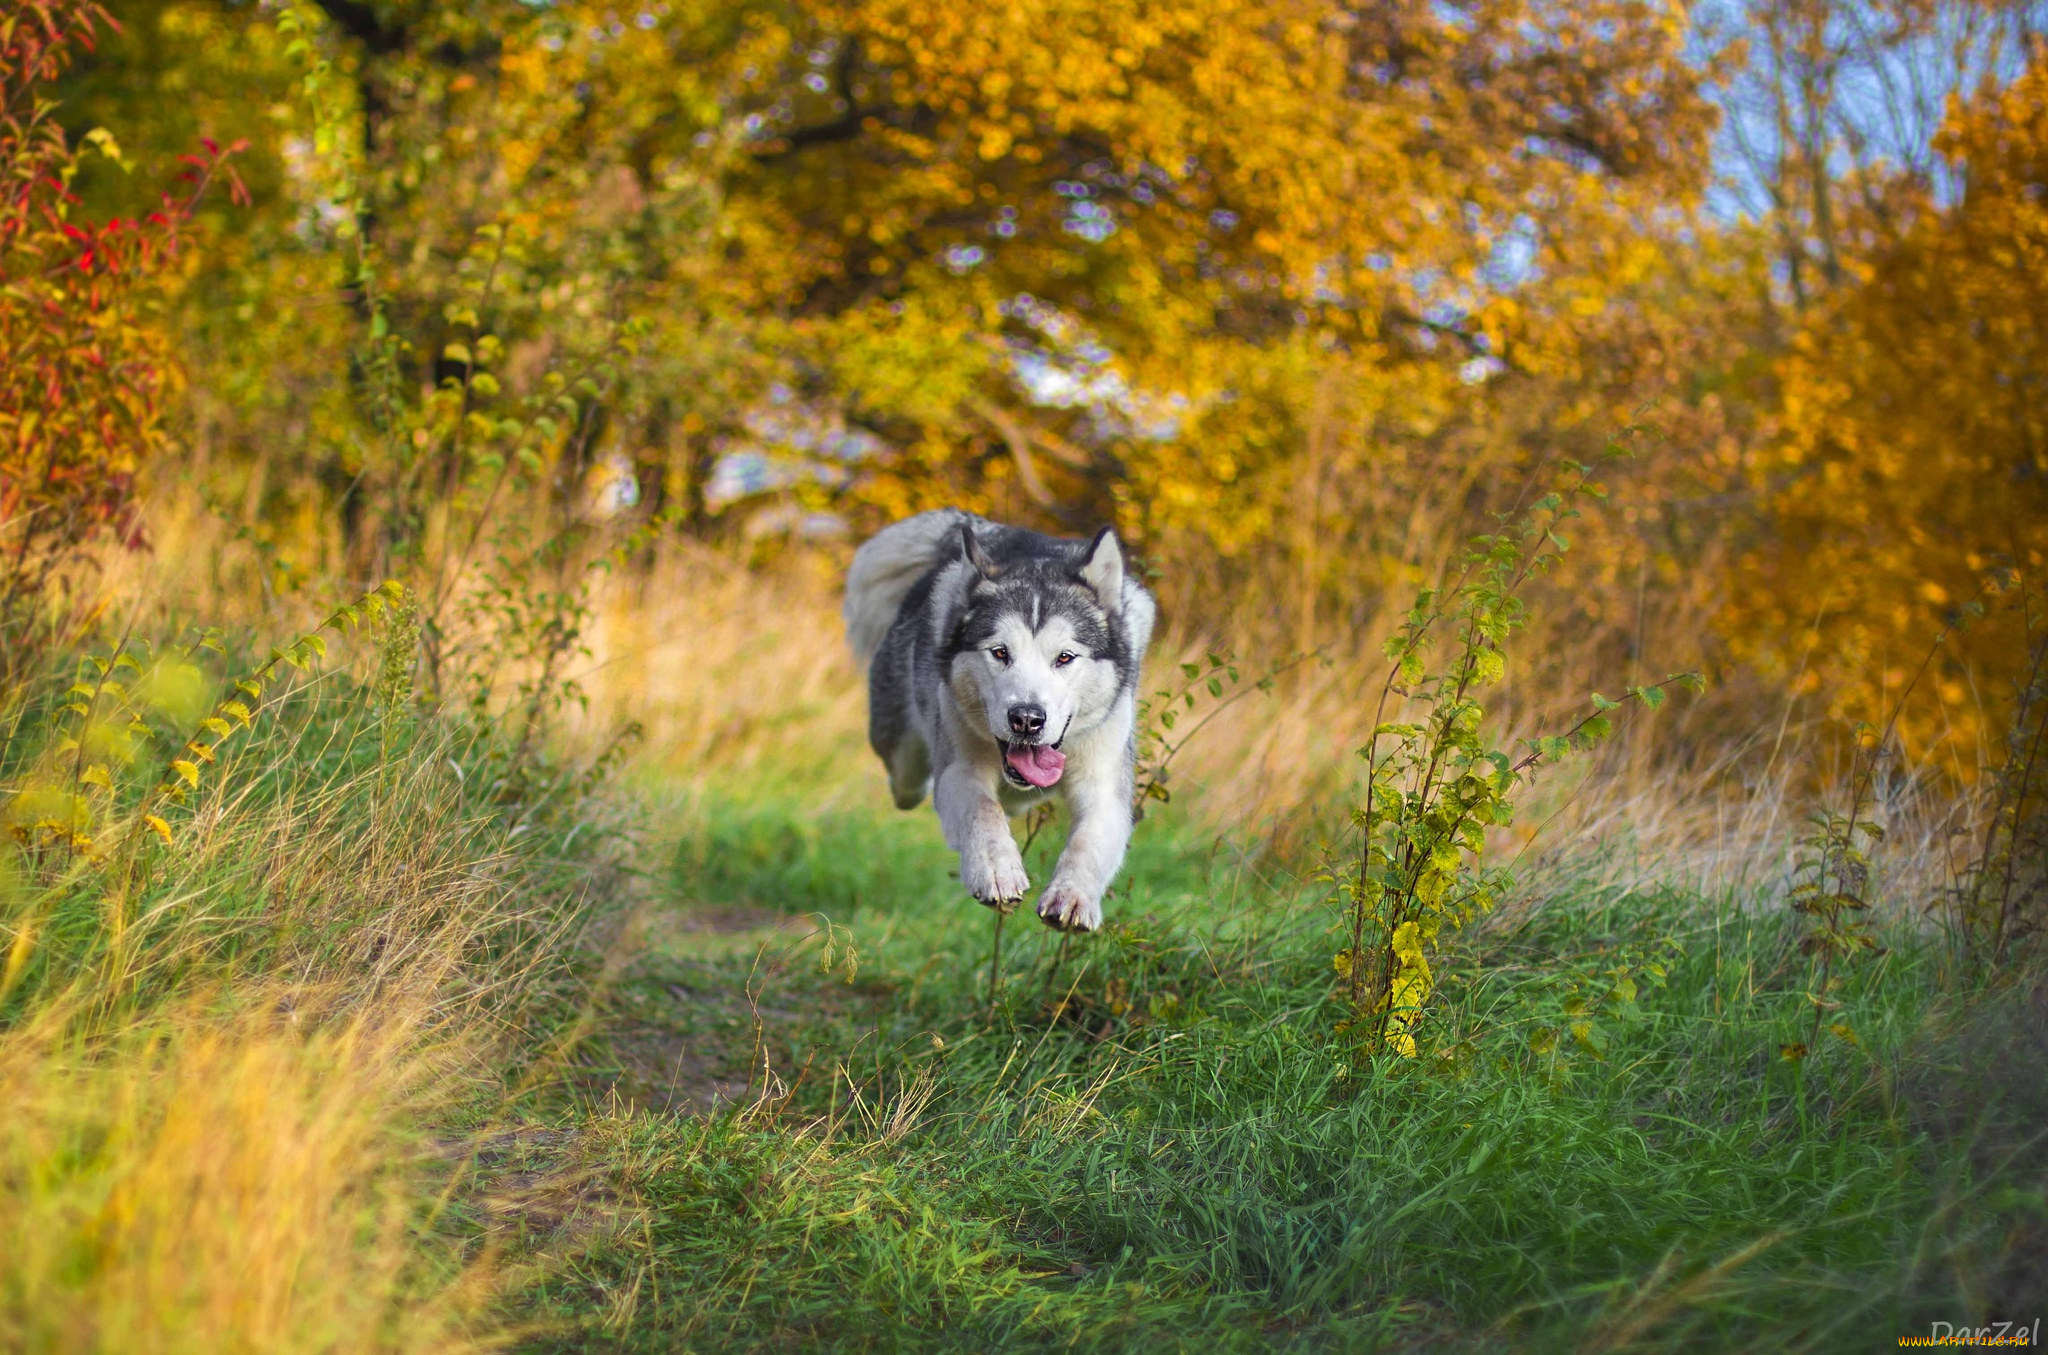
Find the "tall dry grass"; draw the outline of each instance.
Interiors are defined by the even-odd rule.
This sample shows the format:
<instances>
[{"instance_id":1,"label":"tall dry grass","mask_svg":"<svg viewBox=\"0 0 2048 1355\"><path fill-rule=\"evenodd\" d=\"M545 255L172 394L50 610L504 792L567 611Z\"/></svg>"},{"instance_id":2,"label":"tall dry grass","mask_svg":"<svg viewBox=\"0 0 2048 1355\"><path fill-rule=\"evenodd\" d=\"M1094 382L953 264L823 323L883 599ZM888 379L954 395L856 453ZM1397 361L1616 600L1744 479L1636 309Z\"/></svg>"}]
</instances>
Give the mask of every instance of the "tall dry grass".
<instances>
[{"instance_id":1,"label":"tall dry grass","mask_svg":"<svg viewBox=\"0 0 2048 1355\"><path fill-rule=\"evenodd\" d=\"M136 857L42 848L0 853L0 1106L0 1348L40 1351L465 1351L503 1342L491 1304L518 1269L494 1260L488 1206L463 1168L476 1144L530 1113L513 1093L546 1081L573 1045L600 954L628 907L616 848L628 823L567 764L509 775L514 742L496 721L453 712L425 717L375 701L376 636L334 645L327 665L268 698L209 766L188 805L165 809L171 838ZM165 636L218 600L171 577L121 580L116 563L114 635ZM43 772L51 702L70 680L67 668L13 701L0 727L0 787ZM259 653L303 624L275 597L225 613ZM154 748L123 776L144 784L160 771ZM196 558L233 583L231 550ZM220 664L219 682L257 662L245 654Z\"/></svg>"},{"instance_id":2,"label":"tall dry grass","mask_svg":"<svg viewBox=\"0 0 2048 1355\"><path fill-rule=\"evenodd\" d=\"M448 1185L446 1162L422 1152L418 1125L451 1102L471 1053L424 1031L421 1005L400 1001L332 1020L307 1011L302 990L260 996L245 990L188 997L102 1042L79 1040L70 1012L47 1008L0 1042L0 1235L8 1239L0 1272L0 1345L10 1350L138 1352L461 1351L483 1348L472 1334L495 1280L492 1265L436 1255L418 1242L422 1204Z\"/></svg>"}]
</instances>

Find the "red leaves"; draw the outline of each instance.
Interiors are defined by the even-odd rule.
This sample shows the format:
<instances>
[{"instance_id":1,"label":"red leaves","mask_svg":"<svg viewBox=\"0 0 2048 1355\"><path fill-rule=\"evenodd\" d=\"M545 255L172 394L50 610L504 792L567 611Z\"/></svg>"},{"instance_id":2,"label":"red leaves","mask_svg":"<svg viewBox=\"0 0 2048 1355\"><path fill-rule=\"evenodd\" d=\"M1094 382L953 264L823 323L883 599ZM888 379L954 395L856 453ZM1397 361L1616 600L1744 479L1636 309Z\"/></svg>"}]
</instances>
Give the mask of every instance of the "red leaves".
<instances>
[{"instance_id":1,"label":"red leaves","mask_svg":"<svg viewBox=\"0 0 2048 1355\"><path fill-rule=\"evenodd\" d=\"M147 269L155 262L159 250L169 251L176 245L177 229L188 218L191 201L179 202L166 198L172 212L154 212L144 219L112 218L94 230L56 220L56 228L65 238L84 247L55 272L68 268L84 273L106 275L123 273L138 268ZM239 203L247 203L247 193L236 176L229 175L232 197ZM100 292L96 287L92 293L95 308L100 304ZM0 231L0 241L19 232Z\"/></svg>"},{"instance_id":2,"label":"red leaves","mask_svg":"<svg viewBox=\"0 0 2048 1355\"><path fill-rule=\"evenodd\" d=\"M0 587L15 595L34 590L72 550L103 535L134 549L145 544L132 500L136 470L161 444L160 415L170 356L168 338L148 322L147 295L202 195L216 178L226 177L233 200L246 203L247 193L226 160L245 145L202 141L203 152L181 156L180 189L163 194L161 208L140 219L114 218L96 223L79 217L80 200L67 188L79 156L54 119L55 108L39 88L62 72L76 51L91 51L94 33L114 20L93 0L14 0L14 13L0 20L0 548Z\"/></svg>"},{"instance_id":3,"label":"red leaves","mask_svg":"<svg viewBox=\"0 0 2048 1355\"><path fill-rule=\"evenodd\" d=\"M96 50L96 30L100 25L120 32L120 26L102 5L86 0L17 0L17 16L0 29L0 87L9 91L54 80L70 63L71 49L76 48L89 53ZM4 106L15 107L10 99Z\"/></svg>"}]
</instances>

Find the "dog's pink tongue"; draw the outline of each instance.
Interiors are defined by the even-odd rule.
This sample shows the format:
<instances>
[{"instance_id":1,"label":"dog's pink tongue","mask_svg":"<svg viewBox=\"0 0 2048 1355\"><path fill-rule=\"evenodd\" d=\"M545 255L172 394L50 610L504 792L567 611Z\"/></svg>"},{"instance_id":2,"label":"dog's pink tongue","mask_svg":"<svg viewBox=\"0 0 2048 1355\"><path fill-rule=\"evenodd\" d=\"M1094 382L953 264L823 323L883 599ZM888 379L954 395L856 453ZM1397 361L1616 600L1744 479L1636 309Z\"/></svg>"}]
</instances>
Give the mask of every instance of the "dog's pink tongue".
<instances>
[{"instance_id":1,"label":"dog's pink tongue","mask_svg":"<svg viewBox=\"0 0 2048 1355\"><path fill-rule=\"evenodd\" d=\"M1033 786L1041 788L1050 787L1059 781L1064 769L1065 756L1059 749L1045 745L1027 746L1013 745L1007 749L1006 760L1015 771Z\"/></svg>"}]
</instances>

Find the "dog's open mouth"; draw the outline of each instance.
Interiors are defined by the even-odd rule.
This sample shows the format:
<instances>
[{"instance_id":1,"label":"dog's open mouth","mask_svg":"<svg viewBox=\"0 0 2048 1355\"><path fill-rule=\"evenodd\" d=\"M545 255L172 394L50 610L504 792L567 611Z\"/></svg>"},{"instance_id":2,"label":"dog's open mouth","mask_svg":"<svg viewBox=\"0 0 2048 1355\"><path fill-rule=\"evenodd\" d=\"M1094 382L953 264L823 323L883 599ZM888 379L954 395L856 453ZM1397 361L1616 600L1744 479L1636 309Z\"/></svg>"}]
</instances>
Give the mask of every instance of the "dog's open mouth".
<instances>
[{"instance_id":1,"label":"dog's open mouth","mask_svg":"<svg viewBox=\"0 0 2048 1355\"><path fill-rule=\"evenodd\" d=\"M1046 744L1028 745L998 741L1003 758L1004 777L1017 788L1049 788L1059 781L1063 773L1066 758L1056 745Z\"/></svg>"}]
</instances>

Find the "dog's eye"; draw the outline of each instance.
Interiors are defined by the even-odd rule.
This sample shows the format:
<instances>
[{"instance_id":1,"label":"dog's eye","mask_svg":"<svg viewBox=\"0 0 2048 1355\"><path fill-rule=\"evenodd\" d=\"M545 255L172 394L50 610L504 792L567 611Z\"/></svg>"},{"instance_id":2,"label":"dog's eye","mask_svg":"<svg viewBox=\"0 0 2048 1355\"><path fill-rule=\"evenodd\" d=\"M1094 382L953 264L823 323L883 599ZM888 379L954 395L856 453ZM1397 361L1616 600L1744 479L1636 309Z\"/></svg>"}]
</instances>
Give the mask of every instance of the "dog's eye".
<instances>
[{"instance_id":1,"label":"dog's eye","mask_svg":"<svg viewBox=\"0 0 2048 1355\"><path fill-rule=\"evenodd\" d=\"M1062 651L1057 657L1055 661L1055 667L1065 667L1074 661L1077 657L1074 653L1066 651Z\"/></svg>"},{"instance_id":2,"label":"dog's eye","mask_svg":"<svg viewBox=\"0 0 2048 1355\"><path fill-rule=\"evenodd\" d=\"M1005 646L994 646L988 652L999 664L1008 665L1010 661L1010 654Z\"/></svg>"}]
</instances>

